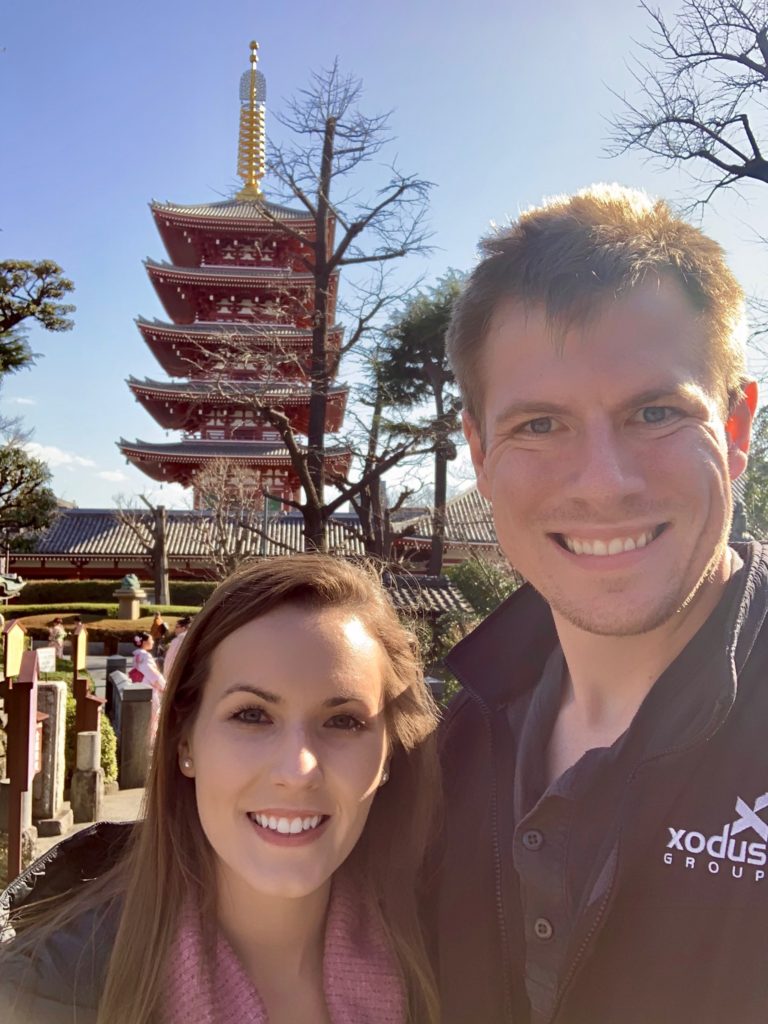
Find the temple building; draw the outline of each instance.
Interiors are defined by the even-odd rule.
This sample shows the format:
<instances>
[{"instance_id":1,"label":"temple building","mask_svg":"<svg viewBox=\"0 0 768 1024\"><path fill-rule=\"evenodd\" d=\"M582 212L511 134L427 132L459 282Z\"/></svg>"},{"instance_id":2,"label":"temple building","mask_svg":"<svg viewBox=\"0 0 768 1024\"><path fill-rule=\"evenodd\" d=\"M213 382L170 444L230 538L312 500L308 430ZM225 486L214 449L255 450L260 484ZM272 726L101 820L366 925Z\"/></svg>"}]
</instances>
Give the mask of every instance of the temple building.
<instances>
[{"instance_id":1,"label":"temple building","mask_svg":"<svg viewBox=\"0 0 768 1024\"><path fill-rule=\"evenodd\" d=\"M179 440L163 443L120 440L119 446L126 459L154 480L193 488L194 508L204 508L211 496L197 483L208 467L224 465L238 476L239 488L246 482L258 502L267 494L280 500L300 500L300 484L278 426L267 412L284 414L297 434L307 433L310 392L308 377L311 352L314 279L310 265L315 227L311 214L267 201L260 186L265 173L265 78L257 68L258 44L251 43L250 69L242 75L238 173L244 185L232 200L194 205L152 202L150 208L168 255L168 261L146 260L146 270L167 314L168 321L138 319L137 324L143 339L171 381L129 378L129 389L162 428L182 432ZM332 385L327 396L326 430L333 433L342 427L348 392L344 385ZM346 474L352 457L348 449L326 448L327 472ZM336 325L329 334L330 357L338 356L343 330ZM334 319L339 274L332 277L330 312Z\"/></svg>"}]
</instances>

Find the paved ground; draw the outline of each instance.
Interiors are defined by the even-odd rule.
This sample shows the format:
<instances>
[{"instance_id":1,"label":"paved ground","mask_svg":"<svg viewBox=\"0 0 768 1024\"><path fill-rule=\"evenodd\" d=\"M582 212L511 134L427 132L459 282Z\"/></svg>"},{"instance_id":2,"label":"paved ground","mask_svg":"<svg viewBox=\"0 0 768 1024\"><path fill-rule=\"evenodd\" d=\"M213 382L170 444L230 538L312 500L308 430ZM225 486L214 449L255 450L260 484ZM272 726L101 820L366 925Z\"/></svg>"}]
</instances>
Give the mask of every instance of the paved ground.
<instances>
[{"instance_id":1,"label":"paved ground","mask_svg":"<svg viewBox=\"0 0 768 1024\"><path fill-rule=\"evenodd\" d=\"M102 820L120 821L135 820L140 816L140 807L144 794L144 788L119 791L112 795L105 796L102 806ZM62 836L39 838L37 844L37 854L41 855L66 837ZM68 835L87 827L89 823L76 824Z\"/></svg>"},{"instance_id":2,"label":"paved ground","mask_svg":"<svg viewBox=\"0 0 768 1024\"><path fill-rule=\"evenodd\" d=\"M140 816L140 806L144 793L144 788L119 791L111 795L105 796L102 806L102 819L116 821L134 820ZM86 666L94 682L97 695L104 697L106 681L106 658L102 656L88 656ZM38 838L37 849L39 855L45 852L61 840L65 836ZM88 822L74 826L70 833L78 831L88 826Z\"/></svg>"}]
</instances>

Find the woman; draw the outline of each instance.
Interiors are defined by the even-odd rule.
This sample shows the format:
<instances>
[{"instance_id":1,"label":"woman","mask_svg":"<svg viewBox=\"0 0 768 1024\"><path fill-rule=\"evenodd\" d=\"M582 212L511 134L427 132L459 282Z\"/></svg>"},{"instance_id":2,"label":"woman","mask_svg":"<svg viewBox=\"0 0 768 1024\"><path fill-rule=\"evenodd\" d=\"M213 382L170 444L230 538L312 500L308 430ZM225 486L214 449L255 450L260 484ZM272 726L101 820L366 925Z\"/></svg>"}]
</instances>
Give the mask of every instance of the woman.
<instances>
[{"instance_id":1,"label":"woman","mask_svg":"<svg viewBox=\"0 0 768 1024\"><path fill-rule=\"evenodd\" d=\"M94 826L95 836L67 840L79 849L76 867L54 862L42 877L30 868L5 896L17 936L0 956L0 1020L73 1021L72 1005L78 1006L77 1024L196 1024L201 1021L254 1024L437 1024L436 1000L415 904L416 875L433 828L438 775L431 740L435 718L409 635L402 629L384 593L364 571L343 562L313 554L252 563L222 584L196 618L179 652L166 690L147 796L146 821L132 831L123 854L117 825ZM49 902L26 911L30 884ZM67 896L59 897L49 870L56 868ZM95 866L117 859L116 865L94 881Z\"/></svg>"},{"instance_id":2,"label":"woman","mask_svg":"<svg viewBox=\"0 0 768 1024\"><path fill-rule=\"evenodd\" d=\"M175 624L173 637L170 642L166 651L163 666L163 671L167 678L178 653L178 650L185 637L191 623L191 616L183 616L178 619Z\"/></svg>"},{"instance_id":3,"label":"woman","mask_svg":"<svg viewBox=\"0 0 768 1024\"><path fill-rule=\"evenodd\" d=\"M157 730L163 693L165 689L165 679L152 653L154 645L154 639L148 631L142 631L134 635L133 640L135 649L131 668L129 675L132 681L146 683L152 687L150 732L150 742L154 741Z\"/></svg>"},{"instance_id":4,"label":"woman","mask_svg":"<svg viewBox=\"0 0 768 1024\"><path fill-rule=\"evenodd\" d=\"M48 632L48 636L49 642L55 649L57 659L63 658L63 645L67 635L62 618L56 617L51 623Z\"/></svg>"}]
</instances>

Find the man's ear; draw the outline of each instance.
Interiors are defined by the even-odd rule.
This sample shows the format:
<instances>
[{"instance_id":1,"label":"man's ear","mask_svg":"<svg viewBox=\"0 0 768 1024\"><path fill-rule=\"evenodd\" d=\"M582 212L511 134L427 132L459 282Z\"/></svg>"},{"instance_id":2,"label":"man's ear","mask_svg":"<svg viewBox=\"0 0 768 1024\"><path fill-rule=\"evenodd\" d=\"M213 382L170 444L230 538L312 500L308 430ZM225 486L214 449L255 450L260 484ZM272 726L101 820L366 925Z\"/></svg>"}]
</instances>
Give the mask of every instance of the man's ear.
<instances>
[{"instance_id":1,"label":"man's ear","mask_svg":"<svg viewBox=\"0 0 768 1024\"><path fill-rule=\"evenodd\" d=\"M756 381L750 381L743 387L741 398L730 414L726 423L726 428L728 444L728 459L730 476L732 480L736 480L744 471L747 465L753 419L756 411L758 393Z\"/></svg>"},{"instance_id":2,"label":"man's ear","mask_svg":"<svg viewBox=\"0 0 768 1024\"><path fill-rule=\"evenodd\" d=\"M473 466L476 474L478 490L486 499L490 501L489 486L485 471L485 456L484 445L481 431L474 419L465 409L462 413L462 426L464 434L469 446Z\"/></svg>"}]
</instances>

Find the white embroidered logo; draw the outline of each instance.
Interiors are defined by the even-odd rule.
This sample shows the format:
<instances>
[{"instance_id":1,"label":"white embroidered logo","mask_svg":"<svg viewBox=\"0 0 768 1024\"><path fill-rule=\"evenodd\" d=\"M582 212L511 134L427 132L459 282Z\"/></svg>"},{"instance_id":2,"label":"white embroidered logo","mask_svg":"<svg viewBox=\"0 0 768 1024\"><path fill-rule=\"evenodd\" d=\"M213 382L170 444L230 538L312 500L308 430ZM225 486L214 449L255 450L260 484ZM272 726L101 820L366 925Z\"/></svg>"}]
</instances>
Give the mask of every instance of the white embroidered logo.
<instances>
[{"instance_id":1,"label":"white embroidered logo","mask_svg":"<svg viewBox=\"0 0 768 1024\"><path fill-rule=\"evenodd\" d=\"M765 879L765 868L768 861L768 822L760 815L768 806L768 793L764 793L756 799L752 806L739 796L736 800L735 811L738 816L735 822L726 824L721 832L708 836L698 831L668 827L669 837L663 857L665 864L682 866L690 870L705 864L708 872L714 875L721 873L721 867L730 867L730 873L734 878L753 877L756 882ZM751 830L761 841L750 841L748 836L740 837ZM756 869L745 876L744 867Z\"/></svg>"},{"instance_id":2,"label":"white embroidered logo","mask_svg":"<svg viewBox=\"0 0 768 1024\"><path fill-rule=\"evenodd\" d=\"M758 817L758 813L768 806L768 792L757 798L752 809L741 798L737 798L736 805L736 810L741 816L732 827L731 834L735 835L749 828L754 829L764 842L768 842L768 824Z\"/></svg>"}]
</instances>

